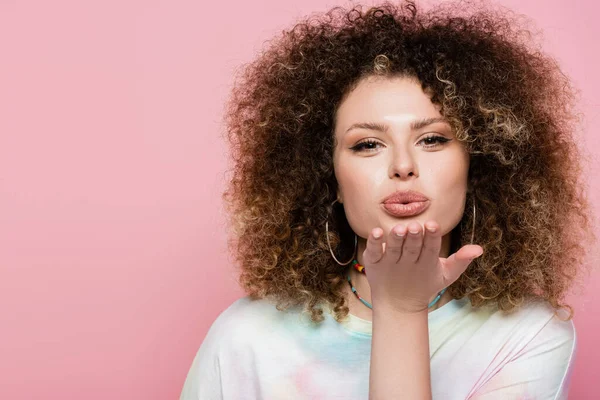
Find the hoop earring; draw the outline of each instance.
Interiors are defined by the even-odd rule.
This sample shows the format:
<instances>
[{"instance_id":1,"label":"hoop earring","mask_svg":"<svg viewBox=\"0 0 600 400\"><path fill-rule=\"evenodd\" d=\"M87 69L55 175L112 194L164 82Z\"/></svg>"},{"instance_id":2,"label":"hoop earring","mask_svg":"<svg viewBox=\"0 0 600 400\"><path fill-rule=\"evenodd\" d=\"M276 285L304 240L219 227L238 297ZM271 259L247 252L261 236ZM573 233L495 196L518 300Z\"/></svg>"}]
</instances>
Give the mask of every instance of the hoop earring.
<instances>
[{"instance_id":1,"label":"hoop earring","mask_svg":"<svg viewBox=\"0 0 600 400\"><path fill-rule=\"evenodd\" d=\"M476 217L476 211L475 202L473 202L473 222L471 238L470 244L473 244L474 236L475 223Z\"/></svg>"},{"instance_id":2,"label":"hoop earring","mask_svg":"<svg viewBox=\"0 0 600 400\"><path fill-rule=\"evenodd\" d=\"M335 256L331 247L328 234L328 219L326 222L326 236L329 249L331 254L334 259L338 264L343 266L348 264L352 261L353 261L357 248L357 236L355 233L355 247L353 255L351 259L347 262L343 263L338 260ZM476 214L476 207L474 202L473 204L473 221L471 239L470 244L473 244L474 238L474 234ZM332 204L333 205L336 201L337 203L337 198Z\"/></svg>"},{"instance_id":3,"label":"hoop earring","mask_svg":"<svg viewBox=\"0 0 600 400\"><path fill-rule=\"evenodd\" d=\"M340 265L344 266L348 264L354 260L357 249L357 236L355 232L355 247L352 258L348 261L344 263L340 262L335 256L331 247L329 238L328 229L328 219L326 222L326 236L329 249L332 256L336 262ZM337 198L332 204L332 206L337 202Z\"/></svg>"}]
</instances>

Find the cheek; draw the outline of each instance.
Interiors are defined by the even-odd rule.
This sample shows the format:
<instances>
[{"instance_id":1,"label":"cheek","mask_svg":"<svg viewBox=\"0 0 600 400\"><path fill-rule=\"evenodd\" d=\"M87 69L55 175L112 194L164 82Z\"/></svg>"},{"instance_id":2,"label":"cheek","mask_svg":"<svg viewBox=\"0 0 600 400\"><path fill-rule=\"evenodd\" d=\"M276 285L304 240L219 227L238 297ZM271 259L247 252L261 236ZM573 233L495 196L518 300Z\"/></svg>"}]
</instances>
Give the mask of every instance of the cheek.
<instances>
[{"instance_id":1,"label":"cheek","mask_svg":"<svg viewBox=\"0 0 600 400\"><path fill-rule=\"evenodd\" d=\"M468 168L468 159L453 157L444 160L437 165L433 171L431 176L435 177L435 188L436 199L440 209L445 210L443 214L450 219L450 225L454 226L460 219L464 211L464 204L466 199Z\"/></svg>"},{"instance_id":2,"label":"cheek","mask_svg":"<svg viewBox=\"0 0 600 400\"><path fill-rule=\"evenodd\" d=\"M458 153L456 154L448 154L448 157L445 157L438 160L430 172L430 176L435 177L439 187L451 188L457 190L464 190L464 185L466 184L467 180L469 162L467 158Z\"/></svg>"},{"instance_id":3,"label":"cheek","mask_svg":"<svg viewBox=\"0 0 600 400\"><path fill-rule=\"evenodd\" d=\"M384 168L375 164L371 165L364 163L360 165L351 165L348 163L345 168L342 168L336 175L341 190L345 199L357 201L362 203L368 199L375 200L380 193L382 184L385 182L387 176Z\"/></svg>"},{"instance_id":4,"label":"cheek","mask_svg":"<svg viewBox=\"0 0 600 400\"><path fill-rule=\"evenodd\" d=\"M352 229L358 236L364 238L368 237L369 231L369 227L379 226L379 209L377 208L382 192L382 186L386 188L385 181L387 177L385 169L364 163L359 166L347 164L335 173L338 180L339 188L344 200L344 207L346 218Z\"/></svg>"}]
</instances>

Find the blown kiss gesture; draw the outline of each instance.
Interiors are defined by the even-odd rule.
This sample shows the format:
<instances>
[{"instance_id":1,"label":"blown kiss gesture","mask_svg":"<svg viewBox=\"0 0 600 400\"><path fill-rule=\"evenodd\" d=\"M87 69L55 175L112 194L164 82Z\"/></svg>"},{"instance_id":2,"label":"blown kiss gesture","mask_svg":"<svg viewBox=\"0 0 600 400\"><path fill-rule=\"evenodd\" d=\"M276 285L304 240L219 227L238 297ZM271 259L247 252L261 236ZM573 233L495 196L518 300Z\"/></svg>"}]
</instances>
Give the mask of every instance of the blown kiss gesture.
<instances>
[{"instance_id":1,"label":"blown kiss gesture","mask_svg":"<svg viewBox=\"0 0 600 400\"><path fill-rule=\"evenodd\" d=\"M427 312L429 303L440 291L455 282L466 269L472 260L484 253L481 246L470 244L463 246L455 253L446 258L439 257L442 238L439 224L431 219L424 224L425 231L419 222L413 221L407 225L403 224L395 225L386 238L382 229L378 227L371 230L363 256L363 263L371 291L373 306L408 313Z\"/></svg>"}]
</instances>

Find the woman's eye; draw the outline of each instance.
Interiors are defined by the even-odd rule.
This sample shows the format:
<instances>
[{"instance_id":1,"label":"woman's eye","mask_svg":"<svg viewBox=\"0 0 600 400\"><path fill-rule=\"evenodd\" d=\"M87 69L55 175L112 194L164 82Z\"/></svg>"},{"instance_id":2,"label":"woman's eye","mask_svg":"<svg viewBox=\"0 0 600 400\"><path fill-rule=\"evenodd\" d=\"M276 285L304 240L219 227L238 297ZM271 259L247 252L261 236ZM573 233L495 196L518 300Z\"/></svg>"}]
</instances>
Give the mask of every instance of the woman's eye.
<instances>
[{"instance_id":1,"label":"woman's eye","mask_svg":"<svg viewBox=\"0 0 600 400\"><path fill-rule=\"evenodd\" d=\"M441 136L437 136L433 136L425 137L419 141L419 143L424 142L424 148L432 148L440 146L445 143L451 140ZM359 152L364 151L371 152L376 149L376 145L383 145L376 141L371 140L367 140L357 144L350 149L355 152Z\"/></svg>"},{"instance_id":2,"label":"woman's eye","mask_svg":"<svg viewBox=\"0 0 600 400\"><path fill-rule=\"evenodd\" d=\"M368 151L374 150L373 146L380 145L381 143L371 140L366 140L366 141L359 143L350 149L354 151L355 152L359 152L364 150L362 149L366 149Z\"/></svg>"},{"instance_id":3,"label":"woman's eye","mask_svg":"<svg viewBox=\"0 0 600 400\"><path fill-rule=\"evenodd\" d=\"M433 135L435 136L431 136L423 138L420 142L427 142L425 146L426 148L430 148L440 146L438 145L443 144L450 141L451 140L441 136L437 136Z\"/></svg>"}]
</instances>

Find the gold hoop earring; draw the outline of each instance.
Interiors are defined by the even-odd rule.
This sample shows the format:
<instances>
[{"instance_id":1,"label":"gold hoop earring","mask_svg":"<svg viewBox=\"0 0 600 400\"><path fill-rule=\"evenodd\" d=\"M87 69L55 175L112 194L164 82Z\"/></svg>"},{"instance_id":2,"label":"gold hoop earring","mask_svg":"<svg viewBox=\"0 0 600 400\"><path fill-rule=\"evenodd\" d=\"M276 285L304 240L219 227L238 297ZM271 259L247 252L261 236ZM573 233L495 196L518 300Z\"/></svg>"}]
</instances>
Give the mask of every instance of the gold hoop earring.
<instances>
[{"instance_id":1,"label":"gold hoop earring","mask_svg":"<svg viewBox=\"0 0 600 400\"><path fill-rule=\"evenodd\" d=\"M474 236L475 223L476 217L476 211L475 202L473 202L473 220L472 231L470 244L473 244Z\"/></svg>"},{"instance_id":2,"label":"gold hoop earring","mask_svg":"<svg viewBox=\"0 0 600 400\"><path fill-rule=\"evenodd\" d=\"M357 249L357 236L355 232L355 247L352 258L348 261L344 263L340 262L335 256L331 247L328 230L328 219L326 222L326 236L329 249L332 256L336 262L340 265L344 266L348 264L354 260ZM332 204L331 202L332 207L337 201L337 198Z\"/></svg>"}]
</instances>

